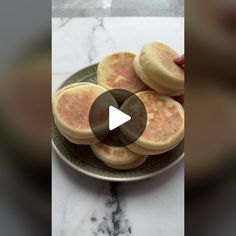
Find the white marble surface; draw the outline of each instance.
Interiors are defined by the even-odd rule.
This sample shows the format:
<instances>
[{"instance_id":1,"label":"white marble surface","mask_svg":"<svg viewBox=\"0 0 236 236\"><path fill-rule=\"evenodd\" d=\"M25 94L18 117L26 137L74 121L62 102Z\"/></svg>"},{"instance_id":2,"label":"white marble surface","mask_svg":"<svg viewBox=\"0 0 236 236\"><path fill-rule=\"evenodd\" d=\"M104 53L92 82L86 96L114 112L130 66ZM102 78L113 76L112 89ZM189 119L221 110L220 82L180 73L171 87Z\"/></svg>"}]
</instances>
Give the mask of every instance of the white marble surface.
<instances>
[{"instance_id":1,"label":"white marble surface","mask_svg":"<svg viewBox=\"0 0 236 236\"><path fill-rule=\"evenodd\" d=\"M184 170L182 162L164 174L148 180L131 183L110 183L90 178L75 171L69 167L53 152L52 157L52 232L54 236L60 235L65 236L133 236L180 236L184 235ZM155 40L163 42L171 46L181 53L184 47L184 18L168 18L162 17L159 18L54 18L52 22L53 72L52 89L55 90L63 80L81 68L97 62L105 55L114 51L127 50L138 52L144 43Z\"/></svg>"}]
</instances>

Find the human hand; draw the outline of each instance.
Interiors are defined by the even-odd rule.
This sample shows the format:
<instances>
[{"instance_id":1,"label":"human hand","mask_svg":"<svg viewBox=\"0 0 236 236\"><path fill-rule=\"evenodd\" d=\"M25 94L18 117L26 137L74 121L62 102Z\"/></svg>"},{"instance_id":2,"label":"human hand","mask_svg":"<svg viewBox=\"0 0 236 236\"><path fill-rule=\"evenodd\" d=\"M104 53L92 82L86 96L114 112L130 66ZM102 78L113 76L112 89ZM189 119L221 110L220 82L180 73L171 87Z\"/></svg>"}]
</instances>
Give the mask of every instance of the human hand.
<instances>
[{"instance_id":1,"label":"human hand","mask_svg":"<svg viewBox=\"0 0 236 236\"><path fill-rule=\"evenodd\" d=\"M182 55L175 58L174 57L174 62L178 65L183 66L185 64L184 55L183 53Z\"/></svg>"}]
</instances>

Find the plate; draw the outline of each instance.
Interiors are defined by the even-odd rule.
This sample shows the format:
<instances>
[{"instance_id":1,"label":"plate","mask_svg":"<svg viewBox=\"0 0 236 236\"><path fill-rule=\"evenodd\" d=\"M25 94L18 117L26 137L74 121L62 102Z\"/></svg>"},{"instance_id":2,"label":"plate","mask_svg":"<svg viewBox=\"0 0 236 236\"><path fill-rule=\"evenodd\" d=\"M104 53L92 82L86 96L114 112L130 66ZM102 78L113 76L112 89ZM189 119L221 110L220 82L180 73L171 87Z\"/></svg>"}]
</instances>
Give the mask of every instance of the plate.
<instances>
[{"instance_id":1,"label":"plate","mask_svg":"<svg viewBox=\"0 0 236 236\"><path fill-rule=\"evenodd\" d=\"M115 170L105 165L101 161L96 158L91 149L90 146L84 145L76 145L66 140L60 133L56 127L54 122L52 122L52 145L58 155L70 166L76 170L87 175L92 177L109 181L116 181L120 182L127 181L134 181L138 180L145 179L155 176L169 169L179 162L183 158L184 154L184 143L183 140L180 144L170 151L159 155L149 156L145 163L141 166L135 169L129 170ZM97 64L87 67L77 72L70 77L62 83L58 89L62 88L65 86L75 83L84 81L96 83L96 76Z\"/></svg>"}]
</instances>

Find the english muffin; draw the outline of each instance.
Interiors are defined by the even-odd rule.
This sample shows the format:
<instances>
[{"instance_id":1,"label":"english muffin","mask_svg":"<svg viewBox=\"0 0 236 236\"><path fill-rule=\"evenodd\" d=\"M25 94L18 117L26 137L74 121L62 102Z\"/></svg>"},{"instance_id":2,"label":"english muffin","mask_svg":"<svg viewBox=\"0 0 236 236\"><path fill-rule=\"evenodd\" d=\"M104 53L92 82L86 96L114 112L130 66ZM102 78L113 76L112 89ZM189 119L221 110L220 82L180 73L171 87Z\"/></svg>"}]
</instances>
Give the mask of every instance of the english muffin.
<instances>
[{"instance_id":1,"label":"english muffin","mask_svg":"<svg viewBox=\"0 0 236 236\"><path fill-rule=\"evenodd\" d=\"M90 139L94 140L95 137L90 127L89 122L89 115L90 109L93 103L98 96L107 91L106 89L98 85L91 83L86 83L86 84L74 86L72 85L62 91L59 90L54 98L53 103L53 107L54 119L56 124L61 131L69 137L75 138L76 140L85 139ZM101 110L100 114L97 118L97 122L98 124L96 128L102 132L106 132L107 130L106 128L108 124L108 117L100 115L107 111ZM118 106L114 98L112 102L114 106Z\"/></svg>"},{"instance_id":2,"label":"english muffin","mask_svg":"<svg viewBox=\"0 0 236 236\"><path fill-rule=\"evenodd\" d=\"M80 86L91 84L90 82L77 82L79 83L74 83L66 86L62 88L55 92L53 96L52 97L52 102L54 103L56 97L58 96L64 91L68 89Z\"/></svg>"},{"instance_id":3,"label":"english muffin","mask_svg":"<svg viewBox=\"0 0 236 236\"><path fill-rule=\"evenodd\" d=\"M147 115L147 122L146 127L142 135L134 142L142 148L150 150L158 151L169 150L176 145L183 139L184 133L184 111L182 105L173 99L166 96L160 95L154 91L143 91L136 94L144 104L146 109ZM134 138L135 134L135 127L132 126L132 124L126 123L120 127L123 136L127 138ZM133 109L133 113L137 113L140 112L132 107L132 102L133 96L127 99L121 106L121 110L125 110L131 112Z\"/></svg>"},{"instance_id":4,"label":"english muffin","mask_svg":"<svg viewBox=\"0 0 236 236\"><path fill-rule=\"evenodd\" d=\"M130 92L135 93L146 89L147 87L138 76L135 71L133 67L133 63L135 56L135 54L131 52L118 52L107 56L99 63L97 71L97 83L107 89L107 90L118 89L128 90ZM114 95L118 101L122 101L126 98L126 94L114 94Z\"/></svg>"},{"instance_id":5,"label":"english muffin","mask_svg":"<svg viewBox=\"0 0 236 236\"><path fill-rule=\"evenodd\" d=\"M137 55L134 60L133 65L136 72L140 79L151 88L156 91L160 94L171 96L176 96L180 95L184 93L183 90L180 90L168 88L163 86L159 84L158 84L157 80L151 79L149 75L145 72L140 64L139 60L139 56Z\"/></svg>"},{"instance_id":6,"label":"english muffin","mask_svg":"<svg viewBox=\"0 0 236 236\"><path fill-rule=\"evenodd\" d=\"M140 159L148 157L145 155L141 155L134 153L125 147L114 147L101 142L94 145L91 145L91 149L92 149L94 153L97 157L99 159L109 166L113 166L117 167L121 166L128 166L133 164Z\"/></svg>"},{"instance_id":7,"label":"english muffin","mask_svg":"<svg viewBox=\"0 0 236 236\"><path fill-rule=\"evenodd\" d=\"M183 67L176 64L173 60L179 54L171 48L164 44L157 42L153 42L151 43L145 44L140 53L139 61L143 69L149 76L153 81L157 81L159 85L172 89L177 90L184 90L184 72Z\"/></svg>"}]
</instances>

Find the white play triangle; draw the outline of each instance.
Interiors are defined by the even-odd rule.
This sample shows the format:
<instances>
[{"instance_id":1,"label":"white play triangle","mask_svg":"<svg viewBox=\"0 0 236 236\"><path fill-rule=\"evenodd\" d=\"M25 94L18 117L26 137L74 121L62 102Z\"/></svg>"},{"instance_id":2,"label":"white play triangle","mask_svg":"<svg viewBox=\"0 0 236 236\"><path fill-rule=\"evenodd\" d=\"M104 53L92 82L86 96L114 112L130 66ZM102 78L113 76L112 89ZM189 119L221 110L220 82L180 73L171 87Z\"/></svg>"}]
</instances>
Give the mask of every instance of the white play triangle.
<instances>
[{"instance_id":1,"label":"white play triangle","mask_svg":"<svg viewBox=\"0 0 236 236\"><path fill-rule=\"evenodd\" d=\"M122 125L131 119L131 117L123 112L112 106L109 106L109 129L110 131Z\"/></svg>"}]
</instances>

